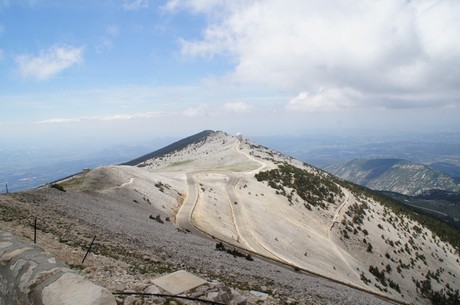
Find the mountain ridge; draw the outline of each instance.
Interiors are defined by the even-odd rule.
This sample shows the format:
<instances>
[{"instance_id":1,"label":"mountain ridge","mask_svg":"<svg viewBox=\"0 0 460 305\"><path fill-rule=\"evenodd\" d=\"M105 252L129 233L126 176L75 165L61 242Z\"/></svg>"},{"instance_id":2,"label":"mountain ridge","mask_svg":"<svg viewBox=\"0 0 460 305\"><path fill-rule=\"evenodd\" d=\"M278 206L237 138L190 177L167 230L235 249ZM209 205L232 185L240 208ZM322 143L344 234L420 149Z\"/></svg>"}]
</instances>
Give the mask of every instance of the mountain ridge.
<instances>
[{"instance_id":1,"label":"mountain ridge","mask_svg":"<svg viewBox=\"0 0 460 305\"><path fill-rule=\"evenodd\" d=\"M179 150L186 146L199 141L205 138L209 135L215 131L209 130L203 131L175 142L151 153L146 154L140 157L127 162L120 164L123 165L136 165L150 159L158 157L165 154L171 153L177 150Z\"/></svg>"},{"instance_id":2,"label":"mountain ridge","mask_svg":"<svg viewBox=\"0 0 460 305\"><path fill-rule=\"evenodd\" d=\"M427 165L416 163L403 159L387 159L381 158L379 159L356 159L342 163L327 167L326 170L332 174L347 180L370 188L375 190L396 192L407 195L417 195L426 191L434 189L440 189L448 191L460 191L460 185L451 177L436 169L431 168Z\"/></svg>"},{"instance_id":3,"label":"mountain ridge","mask_svg":"<svg viewBox=\"0 0 460 305\"><path fill-rule=\"evenodd\" d=\"M426 303L433 297L455 298L455 290L440 283L455 283L460 277L459 263L455 259L459 248L448 243L443 235L435 233L404 212L383 203L382 199L357 186L336 178L321 170L240 137L234 137L222 132L208 132L207 135L182 146L179 150L170 148L152 158L145 158L134 166L126 165L99 167L58 184L67 192L59 196L83 196L95 206L87 205L84 200L67 204L65 199L55 200L50 194L48 201L57 202L53 206L78 219L86 219L88 210L100 207L98 225L103 226L106 217L109 224L104 228L113 232L138 230L133 217L128 224L122 220L142 208L146 219L149 213L159 219L169 219L172 227L188 231L197 230L228 245L256 253L300 270L307 270L327 278L400 302L416 302ZM421 270L427 269L438 276L427 278ZM431 249L437 249L434 257ZM124 212L118 216L118 209Z\"/></svg>"}]
</instances>

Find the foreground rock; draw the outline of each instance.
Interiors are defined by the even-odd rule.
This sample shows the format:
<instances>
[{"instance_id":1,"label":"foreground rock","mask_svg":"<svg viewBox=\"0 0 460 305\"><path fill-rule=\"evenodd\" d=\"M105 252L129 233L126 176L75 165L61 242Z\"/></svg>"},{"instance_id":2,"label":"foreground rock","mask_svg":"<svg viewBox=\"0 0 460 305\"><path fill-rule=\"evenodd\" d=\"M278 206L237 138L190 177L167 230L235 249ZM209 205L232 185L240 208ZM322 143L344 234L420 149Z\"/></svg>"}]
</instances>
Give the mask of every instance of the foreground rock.
<instances>
[{"instance_id":1,"label":"foreground rock","mask_svg":"<svg viewBox=\"0 0 460 305\"><path fill-rule=\"evenodd\" d=\"M0 230L0 304L32 304L55 305L116 305L115 299L108 290L93 283L85 279L80 275L74 273L64 264L48 254L43 253L41 249L33 245L22 243L9 233Z\"/></svg>"}]
</instances>

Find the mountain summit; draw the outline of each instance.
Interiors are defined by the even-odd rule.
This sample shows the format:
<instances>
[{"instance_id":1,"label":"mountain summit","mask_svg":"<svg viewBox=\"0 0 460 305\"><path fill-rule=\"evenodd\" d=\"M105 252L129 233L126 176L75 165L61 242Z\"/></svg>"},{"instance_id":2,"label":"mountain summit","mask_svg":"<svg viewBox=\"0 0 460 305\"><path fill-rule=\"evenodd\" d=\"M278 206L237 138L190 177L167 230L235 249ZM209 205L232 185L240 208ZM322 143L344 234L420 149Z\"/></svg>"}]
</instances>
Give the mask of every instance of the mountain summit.
<instances>
[{"instance_id":1,"label":"mountain summit","mask_svg":"<svg viewBox=\"0 0 460 305\"><path fill-rule=\"evenodd\" d=\"M459 300L458 291L454 288L460 286L460 272L458 235L452 234L444 224L407 211L398 203L359 186L347 182L309 165L238 136L232 136L220 131L205 131L120 166L99 167L57 184L60 189L68 191L59 195L69 198L85 196L85 203L66 205L69 199L57 201L55 208L60 207L75 218L87 220L88 211L94 209L98 213L97 224L114 233L119 232L132 236L137 229L145 233L144 238L152 238L157 233L148 230L148 215L158 220L167 219L174 227L158 239L169 239L166 248L175 244L174 228L217 242L217 249L234 248L233 252L277 264L298 272L298 278L305 272L364 291L394 302L427 303L434 299ZM183 244L176 249L186 264L201 258L191 259L193 253L184 253ZM136 234L139 243L146 243ZM49 202L56 200L48 194Z\"/></svg>"}]
</instances>

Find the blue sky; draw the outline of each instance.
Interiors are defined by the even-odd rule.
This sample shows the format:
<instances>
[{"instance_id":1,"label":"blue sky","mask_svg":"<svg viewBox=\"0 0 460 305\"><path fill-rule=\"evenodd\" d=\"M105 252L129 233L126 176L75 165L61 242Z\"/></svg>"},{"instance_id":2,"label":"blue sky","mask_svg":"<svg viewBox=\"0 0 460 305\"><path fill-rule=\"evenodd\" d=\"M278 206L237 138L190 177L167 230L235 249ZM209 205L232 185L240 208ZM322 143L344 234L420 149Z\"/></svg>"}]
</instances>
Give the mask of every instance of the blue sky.
<instances>
[{"instance_id":1,"label":"blue sky","mask_svg":"<svg viewBox=\"0 0 460 305\"><path fill-rule=\"evenodd\" d=\"M317 130L343 131L351 129L400 130L460 130L460 1L391 0L385 1L362 0L354 1L266 0L173 0L165 1L143 0L0 0L0 145L16 145L27 143L132 143L163 136L183 137L206 129L224 130L231 133L242 132L249 135L300 134Z\"/></svg>"}]
</instances>

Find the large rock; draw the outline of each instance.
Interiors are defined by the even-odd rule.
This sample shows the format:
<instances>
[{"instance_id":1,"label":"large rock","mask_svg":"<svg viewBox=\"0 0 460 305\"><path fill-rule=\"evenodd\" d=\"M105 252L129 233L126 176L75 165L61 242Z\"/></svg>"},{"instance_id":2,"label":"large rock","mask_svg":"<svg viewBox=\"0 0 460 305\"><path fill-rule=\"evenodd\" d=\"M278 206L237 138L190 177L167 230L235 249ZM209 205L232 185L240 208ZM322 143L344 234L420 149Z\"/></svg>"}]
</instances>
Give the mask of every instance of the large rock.
<instances>
[{"instance_id":1,"label":"large rock","mask_svg":"<svg viewBox=\"0 0 460 305\"><path fill-rule=\"evenodd\" d=\"M26 244L20 241L9 233L0 230L0 305L16 304L69 305L116 305L116 300L108 290L94 284L75 273L64 264L48 254L44 253L41 248L34 245Z\"/></svg>"},{"instance_id":2,"label":"large rock","mask_svg":"<svg viewBox=\"0 0 460 305\"><path fill-rule=\"evenodd\" d=\"M57 280L43 289L42 292L42 298L43 304L50 305L111 305L116 304L115 298L113 296L107 289L96 285L88 281L76 274L70 273L66 273Z\"/></svg>"}]
</instances>

